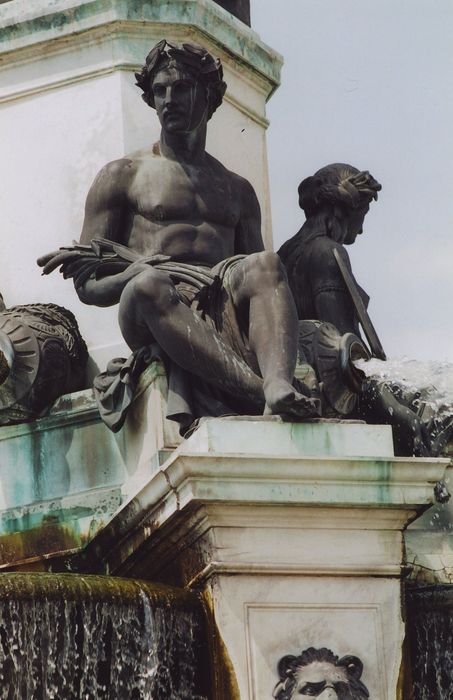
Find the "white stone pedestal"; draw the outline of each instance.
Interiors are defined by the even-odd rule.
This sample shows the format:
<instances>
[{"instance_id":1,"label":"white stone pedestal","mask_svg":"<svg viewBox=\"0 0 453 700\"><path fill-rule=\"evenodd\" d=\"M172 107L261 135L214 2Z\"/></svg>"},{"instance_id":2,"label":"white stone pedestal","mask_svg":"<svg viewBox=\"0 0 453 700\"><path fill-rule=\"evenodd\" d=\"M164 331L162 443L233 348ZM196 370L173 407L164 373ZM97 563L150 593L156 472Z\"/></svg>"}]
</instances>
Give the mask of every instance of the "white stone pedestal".
<instances>
[{"instance_id":1,"label":"white stone pedestal","mask_svg":"<svg viewBox=\"0 0 453 700\"><path fill-rule=\"evenodd\" d=\"M102 370L110 359L125 352L117 322L117 309L98 309L80 304L72 284L56 273L43 280L35 259L80 237L85 200L94 176L106 163L158 141L160 128L156 113L143 102L133 73L140 69L149 50L164 37L170 41L200 43L222 60L227 88L224 103L209 122L207 149L226 166L249 180L257 192L263 214L263 235L268 247L272 247L272 238L266 144L266 102L279 83L282 58L263 43L254 31L212 0L25 0L14 0L0 5L0 130L2 142L0 205L4 235L0 240L2 267L2 291L7 306L36 302L58 302L74 312L93 358Z\"/></svg>"},{"instance_id":2,"label":"white stone pedestal","mask_svg":"<svg viewBox=\"0 0 453 700\"><path fill-rule=\"evenodd\" d=\"M448 460L394 458L390 428L350 422L286 423L277 418L207 419L192 437L179 446L131 502L106 529L101 540L106 565L119 573L168 582L201 590L212 611L216 628L212 649L217 662L215 698L270 699L277 680L276 663L286 654L298 655L306 647L327 647L339 656L354 654L364 662L363 680L374 700L396 700L401 666L401 651L404 634L401 589L404 562L403 529L432 503L434 483L443 476Z\"/></svg>"}]
</instances>

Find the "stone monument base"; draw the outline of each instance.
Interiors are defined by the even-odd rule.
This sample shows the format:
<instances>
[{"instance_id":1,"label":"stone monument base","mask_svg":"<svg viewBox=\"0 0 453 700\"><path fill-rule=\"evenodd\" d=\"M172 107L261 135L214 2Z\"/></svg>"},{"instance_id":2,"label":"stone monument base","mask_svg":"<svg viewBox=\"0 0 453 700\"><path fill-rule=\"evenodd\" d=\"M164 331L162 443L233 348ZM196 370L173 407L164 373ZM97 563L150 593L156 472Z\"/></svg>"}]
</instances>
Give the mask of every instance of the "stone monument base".
<instances>
[{"instance_id":1,"label":"stone monument base","mask_svg":"<svg viewBox=\"0 0 453 700\"><path fill-rule=\"evenodd\" d=\"M390 427L348 422L323 421L296 424L283 422L279 417L206 419L192 436L179 446L96 540L98 554L102 551L104 569L124 575L155 580L202 591L212 614L215 630L213 637L216 700L230 698L249 700L270 698L278 680L277 663L285 654L297 655L309 647L327 647L340 657L351 654L360 658L364 666L362 680L373 699L392 700L398 699L402 680L402 650L405 632L402 580L405 575L403 537L404 528L432 503L433 484L443 476L448 460L394 458Z\"/></svg>"},{"instance_id":2,"label":"stone monument base","mask_svg":"<svg viewBox=\"0 0 453 700\"><path fill-rule=\"evenodd\" d=\"M165 378L160 364L152 364L142 376L138 397L121 432L115 436L100 423L89 391L62 398L47 417L29 425L5 427L0 430L0 460L4 468L0 517L0 566L5 570L46 570L112 574L166 583L202 592L211 614L215 700L260 700L273 697L279 659L288 654L296 656L309 647L331 649L337 656L354 655L363 661L362 681L373 699L392 700L402 697L402 650L405 632L402 582L406 574L403 535L406 527L433 503L433 485L445 475L448 459L396 458L393 454L391 428L355 422L323 420L290 424L277 417L232 417L203 420L192 436L182 442L174 425L165 419ZM39 480L33 480L31 470L39 464Z\"/></svg>"}]
</instances>

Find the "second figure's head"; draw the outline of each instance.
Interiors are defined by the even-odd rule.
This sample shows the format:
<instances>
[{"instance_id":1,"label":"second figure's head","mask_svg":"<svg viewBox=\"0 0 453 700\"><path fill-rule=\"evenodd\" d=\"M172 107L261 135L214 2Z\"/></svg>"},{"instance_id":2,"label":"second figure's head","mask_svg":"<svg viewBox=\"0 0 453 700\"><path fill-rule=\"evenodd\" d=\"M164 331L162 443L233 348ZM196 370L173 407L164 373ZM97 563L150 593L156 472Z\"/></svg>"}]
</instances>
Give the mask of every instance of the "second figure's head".
<instances>
[{"instance_id":1,"label":"second figure's head","mask_svg":"<svg viewBox=\"0 0 453 700\"><path fill-rule=\"evenodd\" d=\"M299 204L306 214L307 220L318 215L325 218L328 235L338 242L349 244L353 243L357 235L362 233L363 222L368 211L370 202L377 199L381 186L368 171L360 171L351 165L339 163L335 163L326 166L317 171L314 175L303 180L298 188L299 198Z\"/></svg>"}]
</instances>

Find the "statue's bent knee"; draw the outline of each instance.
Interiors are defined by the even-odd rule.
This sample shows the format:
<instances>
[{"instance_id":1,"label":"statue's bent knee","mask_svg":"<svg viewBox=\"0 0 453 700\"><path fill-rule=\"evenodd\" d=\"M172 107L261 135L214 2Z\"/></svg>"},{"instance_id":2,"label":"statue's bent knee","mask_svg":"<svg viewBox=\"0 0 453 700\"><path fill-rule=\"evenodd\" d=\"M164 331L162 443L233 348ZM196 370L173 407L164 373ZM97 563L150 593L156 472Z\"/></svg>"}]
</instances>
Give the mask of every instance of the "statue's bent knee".
<instances>
[{"instance_id":1,"label":"statue's bent knee","mask_svg":"<svg viewBox=\"0 0 453 700\"><path fill-rule=\"evenodd\" d=\"M285 272L279 256L275 253L268 251L264 251L249 256L247 257L248 265L247 273L249 273L258 285L263 281L263 276L266 276L266 287L269 283L269 277L270 275L276 284L285 278Z\"/></svg>"},{"instance_id":2,"label":"statue's bent knee","mask_svg":"<svg viewBox=\"0 0 453 700\"><path fill-rule=\"evenodd\" d=\"M123 293L125 297L124 301L133 303L136 306L151 305L156 313L163 313L169 306L175 304L179 299L172 281L164 274L151 268L140 273L129 282Z\"/></svg>"}]
</instances>

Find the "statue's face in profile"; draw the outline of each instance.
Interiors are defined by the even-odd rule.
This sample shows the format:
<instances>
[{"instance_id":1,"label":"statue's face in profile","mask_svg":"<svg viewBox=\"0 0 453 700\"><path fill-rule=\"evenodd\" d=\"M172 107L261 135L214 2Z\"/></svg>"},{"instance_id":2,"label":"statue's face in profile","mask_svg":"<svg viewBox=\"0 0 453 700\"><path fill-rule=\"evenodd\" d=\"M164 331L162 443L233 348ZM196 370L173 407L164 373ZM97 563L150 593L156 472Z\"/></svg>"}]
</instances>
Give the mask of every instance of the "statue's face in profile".
<instances>
[{"instance_id":1,"label":"statue's face in profile","mask_svg":"<svg viewBox=\"0 0 453 700\"><path fill-rule=\"evenodd\" d=\"M164 131L171 133L188 133L194 130L207 119L207 100L206 91L201 81L197 80L183 68L175 64L161 68L155 75L152 84L155 108L159 119Z\"/></svg>"},{"instance_id":2,"label":"statue's face in profile","mask_svg":"<svg viewBox=\"0 0 453 700\"><path fill-rule=\"evenodd\" d=\"M315 661L306 666L299 667L295 676L296 684L291 695L292 700L298 700L304 698L318 698L318 700L341 700L350 696L345 696L341 690L349 685L349 680L345 669L324 661Z\"/></svg>"},{"instance_id":3,"label":"statue's face in profile","mask_svg":"<svg viewBox=\"0 0 453 700\"><path fill-rule=\"evenodd\" d=\"M347 221L347 233L343 242L348 245L355 242L357 235L360 235L363 231L364 220L369 210L369 204L366 204L350 210Z\"/></svg>"}]
</instances>

